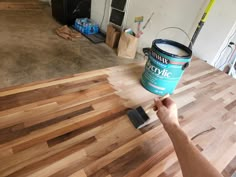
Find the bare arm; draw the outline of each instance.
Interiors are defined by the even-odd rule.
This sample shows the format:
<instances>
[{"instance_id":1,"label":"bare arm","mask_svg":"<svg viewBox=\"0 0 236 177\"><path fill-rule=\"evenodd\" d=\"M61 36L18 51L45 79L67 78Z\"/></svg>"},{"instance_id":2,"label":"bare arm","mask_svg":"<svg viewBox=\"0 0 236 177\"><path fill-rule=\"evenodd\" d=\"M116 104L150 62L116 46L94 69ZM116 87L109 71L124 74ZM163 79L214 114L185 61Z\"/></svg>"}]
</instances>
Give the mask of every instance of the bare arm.
<instances>
[{"instance_id":1,"label":"bare arm","mask_svg":"<svg viewBox=\"0 0 236 177\"><path fill-rule=\"evenodd\" d=\"M209 162L199 151L193 144L184 131L180 128L178 120L177 106L176 105L172 100L171 98L167 98L162 101L158 99L155 99L155 106L154 110L157 111L157 115L162 123L172 142L180 164L182 171L184 177L222 177L222 176Z\"/></svg>"}]
</instances>

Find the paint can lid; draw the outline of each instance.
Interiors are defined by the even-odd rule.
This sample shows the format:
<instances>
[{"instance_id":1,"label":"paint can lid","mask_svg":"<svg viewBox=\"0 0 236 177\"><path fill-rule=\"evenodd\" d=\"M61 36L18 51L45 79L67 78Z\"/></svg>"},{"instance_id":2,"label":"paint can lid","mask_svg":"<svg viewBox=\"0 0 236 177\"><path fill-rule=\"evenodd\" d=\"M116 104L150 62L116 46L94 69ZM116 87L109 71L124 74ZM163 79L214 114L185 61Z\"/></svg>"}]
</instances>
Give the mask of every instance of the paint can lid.
<instances>
[{"instance_id":1,"label":"paint can lid","mask_svg":"<svg viewBox=\"0 0 236 177\"><path fill-rule=\"evenodd\" d=\"M171 57L173 57L177 59L188 59L192 57L192 50L184 45L175 41L164 39L157 39L153 41L153 46L151 46L160 52L167 55Z\"/></svg>"}]
</instances>

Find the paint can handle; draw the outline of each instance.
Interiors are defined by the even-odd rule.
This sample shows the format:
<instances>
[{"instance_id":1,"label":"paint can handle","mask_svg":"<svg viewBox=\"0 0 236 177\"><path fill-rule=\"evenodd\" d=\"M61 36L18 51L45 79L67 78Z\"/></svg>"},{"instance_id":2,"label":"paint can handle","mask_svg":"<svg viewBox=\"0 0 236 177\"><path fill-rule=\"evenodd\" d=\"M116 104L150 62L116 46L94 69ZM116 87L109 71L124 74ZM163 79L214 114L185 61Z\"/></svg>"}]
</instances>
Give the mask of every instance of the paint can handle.
<instances>
[{"instance_id":1,"label":"paint can handle","mask_svg":"<svg viewBox=\"0 0 236 177\"><path fill-rule=\"evenodd\" d=\"M157 38L161 32L169 29L175 29L179 30L185 34L185 35L188 39L190 43L189 47L192 51L193 44L189 35L182 29L178 27L167 27L162 29L157 33L156 38Z\"/></svg>"}]
</instances>

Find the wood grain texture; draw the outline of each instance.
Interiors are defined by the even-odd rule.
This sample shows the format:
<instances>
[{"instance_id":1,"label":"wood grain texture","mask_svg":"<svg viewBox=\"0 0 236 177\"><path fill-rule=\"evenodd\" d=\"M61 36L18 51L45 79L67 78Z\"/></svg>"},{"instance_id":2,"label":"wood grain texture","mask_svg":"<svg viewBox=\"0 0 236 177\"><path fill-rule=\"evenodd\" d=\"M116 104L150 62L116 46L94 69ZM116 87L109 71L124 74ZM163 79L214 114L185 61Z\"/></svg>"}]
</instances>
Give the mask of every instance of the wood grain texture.
<instances>
[{"instance_id":1,"label":"wood grain texture","mask_svg":"<svg viewBox=\"0 0 236 177\"><path fill-rule=\"evenodd\" d=\"M59 79L44 81L2 89L0 91L0 176L25 177L29 176L42 177L50 176L59 177L119 177L123 176L130 177L155 177L182 176L175 152L171 143L159 120L152 111L148 113L151 119L149 125L137 131L130 122L126 114L127 109L142 105L144 107L151 105L155 96L143 88L140 84L140 78L144 68L144 63L137 63L131 65L127 65L93 71ZM186 72L172 97L178 105L180 124L193 141L196 146L202 153L225 177L229 177L235 172L236 166L236 81L198 59L193 59L191 66Z\"/></svg>"}]
</instances>

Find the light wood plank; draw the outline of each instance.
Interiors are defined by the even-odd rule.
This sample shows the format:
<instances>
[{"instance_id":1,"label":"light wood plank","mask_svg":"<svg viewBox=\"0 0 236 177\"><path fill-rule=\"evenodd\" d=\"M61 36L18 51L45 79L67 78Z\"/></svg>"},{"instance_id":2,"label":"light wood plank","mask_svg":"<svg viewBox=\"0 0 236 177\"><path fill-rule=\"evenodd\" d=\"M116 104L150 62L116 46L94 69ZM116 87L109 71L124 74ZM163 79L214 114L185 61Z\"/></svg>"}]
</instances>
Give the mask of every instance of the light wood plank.
<instances>
[{"instance_id":1,"label":"light wood plank","mask_svg":"<svg viewBox=\"0 0 236 177\"><path fill-rule=\"evenodd\" d=\"M140 78L144 69L144 63L138 63L108 68L70 76L64 78L38 82L20 86L16 86L0 90L0 106L0 176L49 176L53 177L76 176L86 177L101 176L113 177L128 176L141 176L146 177L159 176L181 176L180 168L171 143L160 122L153 111L148 112L151 119L150 124L140 130L136 130L128 119L126 112L129 108L134 108L138 106L148 107L156 96L142 87L140 83ZM205 157L209 159L215 167L227 177L231 176L236 168L236 131L235 127L236 117L236 91L236 81L198 59L193 59L191 66L186 72L172 97L176 102L179 108L180 124Z\"/></svg>"}]
</instances>

